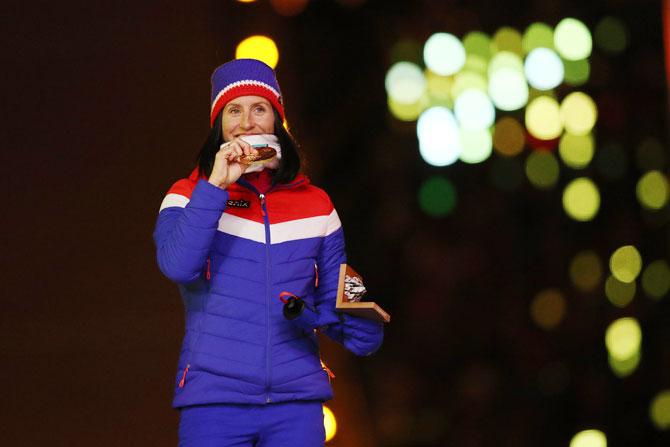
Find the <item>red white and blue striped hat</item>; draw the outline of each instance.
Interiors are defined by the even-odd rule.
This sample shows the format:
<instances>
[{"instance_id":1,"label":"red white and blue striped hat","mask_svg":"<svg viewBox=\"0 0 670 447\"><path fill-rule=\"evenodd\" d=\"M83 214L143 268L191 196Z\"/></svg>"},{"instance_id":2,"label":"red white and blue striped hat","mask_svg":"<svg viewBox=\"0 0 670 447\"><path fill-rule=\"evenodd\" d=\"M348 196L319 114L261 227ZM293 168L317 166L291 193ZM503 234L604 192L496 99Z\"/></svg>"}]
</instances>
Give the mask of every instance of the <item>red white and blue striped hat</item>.
<instances>
[{"instance_id":1,"label":"red white and blue striped hat","mask_svg":"<svg viewBox=\"0 0 670 447\"><path fill-rule=\"evenodd\" d=\"M285 119L280 88L273 69L261 61L254 59L236 59L219 66L211 76L212 89L211 100L210 125L213 127L216 116L227 103L237 97L247 95L259 96L267 99L278 112L282 119Z\"/></svg>"}]
</instances>

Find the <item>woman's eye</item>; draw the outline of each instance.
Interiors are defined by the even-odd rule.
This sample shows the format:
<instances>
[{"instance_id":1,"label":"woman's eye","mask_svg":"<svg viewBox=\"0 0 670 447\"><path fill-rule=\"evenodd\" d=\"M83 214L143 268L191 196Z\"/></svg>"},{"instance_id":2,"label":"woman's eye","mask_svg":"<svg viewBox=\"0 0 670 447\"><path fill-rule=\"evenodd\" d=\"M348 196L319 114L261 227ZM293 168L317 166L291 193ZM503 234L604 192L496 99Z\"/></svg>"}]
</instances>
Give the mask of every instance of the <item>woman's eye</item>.
<instances>
[{"instance_id":1,"label":"woman's eye","mask_svg":"<svg viewBox=\"0 0 670 447\"><path fill-rule=\"evenodd\" d=\"M262 113L266 112L266 108L262 106L258 106L257 108L256 106L256 112L258 113Z\"/></svg>"}]
</instances>

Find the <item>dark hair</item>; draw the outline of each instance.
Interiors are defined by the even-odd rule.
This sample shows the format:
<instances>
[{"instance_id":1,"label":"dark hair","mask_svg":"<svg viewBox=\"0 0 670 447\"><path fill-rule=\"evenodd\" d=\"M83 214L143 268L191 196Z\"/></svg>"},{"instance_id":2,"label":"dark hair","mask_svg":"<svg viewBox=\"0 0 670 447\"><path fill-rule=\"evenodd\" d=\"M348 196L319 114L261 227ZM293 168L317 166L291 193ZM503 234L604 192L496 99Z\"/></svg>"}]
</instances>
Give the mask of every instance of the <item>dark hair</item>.
<instances>
[{"instance_id":1,"label":"dark hair","mask_svg":"<svg viewBox=\"0 0 670 447\"><path fill-rule=\"evenodd\" d=\"M286 129L283 125L283 121L277 111L273 108L275 120L274 127L274 133L277 137L281 148L281 157L278 168L273 176L272 184L287 183L291 182L296 176L300 170L301 166L301 159L297 143L293 137ZM222 112L219 112L205 142L196 158L196 160L199 172L199 176L203 174L209 177L213 168L215 156L223 142L222 123Z\"/></svg>"}]
</instances>

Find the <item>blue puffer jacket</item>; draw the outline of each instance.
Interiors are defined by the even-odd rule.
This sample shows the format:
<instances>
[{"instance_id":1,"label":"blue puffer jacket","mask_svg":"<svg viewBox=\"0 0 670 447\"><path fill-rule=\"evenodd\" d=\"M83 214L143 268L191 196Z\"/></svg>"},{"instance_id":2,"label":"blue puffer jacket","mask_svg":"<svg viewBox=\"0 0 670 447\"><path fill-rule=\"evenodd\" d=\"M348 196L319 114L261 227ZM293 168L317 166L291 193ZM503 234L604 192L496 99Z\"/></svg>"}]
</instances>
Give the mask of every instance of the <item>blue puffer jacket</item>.
<instances>
[{"instance_id":1,"label":"blue puffer jacket","mask_svg":"<svg viewBox=\"0 0 670 447\"><path fill-rule=\"evenodd\" d=\"M328 400L333 396L328 374L320 361L317 338L314 329L284 318L279 294L288 291L303 298L319 315L313 326L323 327L327 334L358 355L367 355L379 349L383 336L383 324L353 317L340 318L334 307L340 263L346 262L343 232L337 213L325 192L311 185L306 177L300 175L290 184L277 186L262 195L242 178L225 191L210 184L194 170L190 177L176 182L168 192L161 205L154 234L159 267L164 274L179 285L186 312L186 327L175 385L174 407L212 403L234 403L257 404L296 400Z\"/></svg>"}]
</instances>

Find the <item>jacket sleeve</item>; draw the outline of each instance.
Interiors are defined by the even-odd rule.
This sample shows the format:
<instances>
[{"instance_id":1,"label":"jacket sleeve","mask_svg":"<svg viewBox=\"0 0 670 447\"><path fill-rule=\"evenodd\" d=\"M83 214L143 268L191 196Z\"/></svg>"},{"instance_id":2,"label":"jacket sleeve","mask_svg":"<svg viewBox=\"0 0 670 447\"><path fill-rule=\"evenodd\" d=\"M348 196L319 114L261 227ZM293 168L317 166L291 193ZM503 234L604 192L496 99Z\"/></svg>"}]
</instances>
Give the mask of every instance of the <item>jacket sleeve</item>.
<instances>
[{"instance_id":1,"label":"jacket sleeve","mask_svg":"<svg viewBox=\"0 0 670 447\"><path fill-rule=\"evenodd\" d=\"M218 223L226 206L228 196L228 192L210 184L205 179L200 179L192 191L190 198L183 195L183 189L176 187L179 182L171 189L182 193L182 194L168 193L161 207L153 236L157 251L157 258L158 266L165 276L175 282L185 284L193 281L199 277L203 269L218 227Z\"/></svg>"},{"instance_id":2,"label":"jacket sleeve","mask_svg":"<svg viewBox=\"0 0 670 447\"><path fill-rule=\"evenodd\" d=\"M334 208L329 218L325 237L317 257L317 266L319 274L319 281L315 297L315 316L313 311L307 308L302 316L292 321L306 329L312 329L319 326L325 334L358 356L370 355L380 347L383 340L383 324L378 322L354 316L342 314L336 311L335 307L340 265L346 262L344 235L339 218Z\"/></svg>"}]
</instances>

